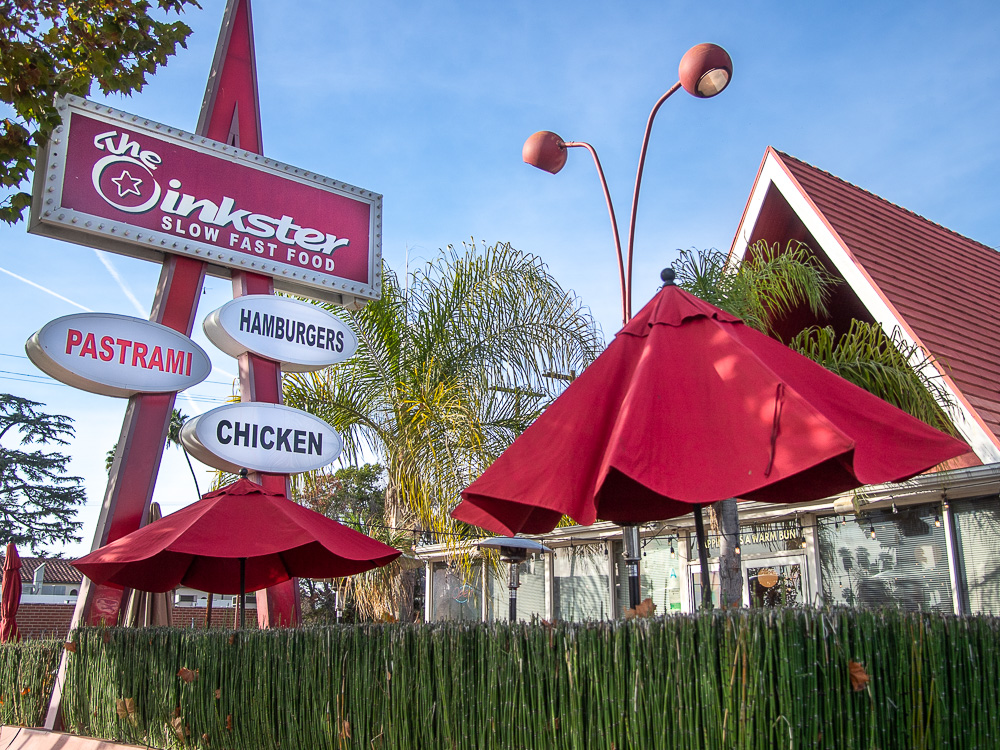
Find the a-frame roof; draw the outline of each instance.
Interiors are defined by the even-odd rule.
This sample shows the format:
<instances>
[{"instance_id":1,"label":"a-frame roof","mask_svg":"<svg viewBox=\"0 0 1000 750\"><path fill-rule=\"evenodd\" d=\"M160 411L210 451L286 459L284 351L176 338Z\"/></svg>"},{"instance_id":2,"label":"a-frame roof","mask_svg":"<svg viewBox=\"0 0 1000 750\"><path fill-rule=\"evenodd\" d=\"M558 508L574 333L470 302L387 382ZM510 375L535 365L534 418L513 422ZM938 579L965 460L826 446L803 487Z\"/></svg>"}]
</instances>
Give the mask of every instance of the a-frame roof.
<instances>
[{"instance_id":1,"label":"a-frame roof","mask_svg":"<svg viewBox=\"0 0 1000 750\"><path fill-rule=\"evenodd\" d=\"M768 147L731 248L733 257L743 257L749 244L762 240L784 246L790 239L805 242L846 284L845 292L834 298L834 315L858 317L880 322L888 332L898 326L905 337L931 353L959 410L955 425L983 463L1000 462L1000 252L956 233L791 156Z\"/></svg>"}]
</instances>

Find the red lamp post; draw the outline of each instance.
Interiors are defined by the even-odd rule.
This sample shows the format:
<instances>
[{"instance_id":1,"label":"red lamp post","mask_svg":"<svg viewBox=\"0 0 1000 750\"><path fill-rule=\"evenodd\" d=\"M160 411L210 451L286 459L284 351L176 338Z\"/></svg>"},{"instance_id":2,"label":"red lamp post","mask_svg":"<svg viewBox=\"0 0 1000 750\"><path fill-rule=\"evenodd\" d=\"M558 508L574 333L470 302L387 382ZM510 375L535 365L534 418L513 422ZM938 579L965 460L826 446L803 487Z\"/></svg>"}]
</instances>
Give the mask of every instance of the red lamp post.
<instances>
[{"instance_id":1,"label":"red lamp post","mask_svg":"<svg viewBox=\"0 0 1000 750\"><path fill-rule=\"evenodd\" d=\"M621 292L623 325L632 318L632 264L637 206L647 148L654 119L662 104L681 87L697 98L710 98L725 90L732 78L733 67L730 56L723 48L713 44L699 44L688 50L681 59L678 74L679 80L664 93L654 105L648 119L641 147L631 207L626 254L623 259L620 235L611 197L601 164L595 149L589 143L566 141L552 131L539 131L528 138L523 147L522 156L524 162L553 174L558 173L566 163L569 147L584 147L593 157L603 190L611 221L618 261ZM638 523L621 523L629 583L629 604L634 609L639 603L640 590L639 567L641 552ZM701 507L695 505L694 514L699 533L699 538L703 538ZM707 560L702 560L703 587L707 588Z\"/></svg>"},{"instance_id":2,"label":"red lamp post","mask_svg":"<svg viewBox=\"0 0 1000 750\"><path fill-rule=\"evenodd\" d=\"M553 174L558 173L566 163L568 147L582 147L588 150L594 159L610 215L619 267L623 323L627 323L631 316L632 263L637 206L647 148L654 119L661 105L681 87L697 98L710 98L724 90L732 79L733 66L730 56L723 48L713 44L699 44L688 50L681 59L678 74L679 79L654 105L648 119L642 143L632 201L626 254L623 258L618 226L610 194L601 164L595 149L586 142L565 141L552 131L539 131L528 138L523 146L522 157L524 162Z\"/></svg>"}]
</instances>

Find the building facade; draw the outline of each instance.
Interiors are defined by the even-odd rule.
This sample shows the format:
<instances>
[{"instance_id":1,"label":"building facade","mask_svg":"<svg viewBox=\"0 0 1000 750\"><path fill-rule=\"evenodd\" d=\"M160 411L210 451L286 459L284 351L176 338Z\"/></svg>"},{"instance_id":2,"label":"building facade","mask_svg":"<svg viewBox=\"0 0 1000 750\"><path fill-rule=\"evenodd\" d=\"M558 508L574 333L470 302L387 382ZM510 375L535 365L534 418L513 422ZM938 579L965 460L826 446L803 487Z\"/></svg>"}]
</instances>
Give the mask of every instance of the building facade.
<instances>
[{"instance_id":1,"label":"building facade","mask_svg":"<svg viewBox=\"0 0 1000 750\"><path fill-rule=\"evenodd\" d=\"M948 394L947 412L971 452L906 483L874 487L815 503L774 506L740 502L743 607L893 605L908 609L963 614L1000 614L1000 392L1000 253L770 147L766 152L729 252L734 260L743 258L749 247L762 240L778 252L790 242L803 243L839 282L833 293L828 317L818 321L807 309L793 311L778 326L792 332L818 324L845 332L854 318L876 323L931 356L926 365ZM521 564L518 618L581 620L620 617L627 606L627 583L620 530L608 523L564 528L537 539L555 551ZM693 522L689 516L645 527L640 568L642 597L651 597L658 613L695 611L700 603L700 568L693 542ZM474 581L467 581L450 565L443 545L426 545L416 553L426 564L425 619L503 619L507 617L507 573L480 562ZM709 565L717 603L717 538L709 532Z\"/></svg>"}]
</instances>

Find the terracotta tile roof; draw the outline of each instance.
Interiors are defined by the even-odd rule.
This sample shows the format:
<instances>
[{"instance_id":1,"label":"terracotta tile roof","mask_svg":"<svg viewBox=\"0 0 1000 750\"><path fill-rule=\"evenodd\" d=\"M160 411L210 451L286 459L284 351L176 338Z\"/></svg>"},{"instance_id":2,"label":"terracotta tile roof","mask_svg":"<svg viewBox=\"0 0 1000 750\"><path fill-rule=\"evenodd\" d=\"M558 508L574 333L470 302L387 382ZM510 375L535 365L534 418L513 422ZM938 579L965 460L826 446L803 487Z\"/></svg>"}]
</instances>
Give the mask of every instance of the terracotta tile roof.
<instances>
[{"instance_id":1,"label":"terracotta tile roof","mask_svg":"<svg viewBox=\"0 0 1000 750\"><path fill-rule=\"evenodd\" d=\"M35 571L41 564L45 564L43 582L48 584L63 583L80 583L83 579L82 573L72 566L68 560L28 557L21 557L21 577L23 585L32 583ZM0 554L0 567L2 567L5 555Z\"/></svg>"},{"instance_id":2,"label":"terracotta tile roof","mask_svg":"<svg viewBox=\"0 0 1000 750\"><path fill-rule=\"evenodd\" d=\"M961 235L830 174L783 153L777 152L783 163L886 298L929 351L935 356L994 435L1000 435L1000 325L1000 252Z\"/></svg>"}]
</instances>

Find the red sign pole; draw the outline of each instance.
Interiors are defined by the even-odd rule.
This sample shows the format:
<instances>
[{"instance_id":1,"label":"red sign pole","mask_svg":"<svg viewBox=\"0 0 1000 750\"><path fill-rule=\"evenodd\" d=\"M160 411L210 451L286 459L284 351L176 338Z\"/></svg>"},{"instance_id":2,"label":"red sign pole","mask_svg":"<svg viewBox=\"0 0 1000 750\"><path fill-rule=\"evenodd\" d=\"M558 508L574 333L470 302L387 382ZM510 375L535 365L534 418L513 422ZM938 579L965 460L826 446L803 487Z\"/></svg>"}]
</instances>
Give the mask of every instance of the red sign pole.
<instances>
[{"instance_id":1,"label":"red sign pole","mask_svg":"<svg viewBox=\"0 0 1000 750\"><path fill-rule=\"evenodd\" d=\"M176 395L172 394L140 394L130 399L93 544L94 550L140 528L151 501ZM257 153L261 152L260 125L250 0L229 0L198 126L199 134ZM164 262L150 319L190 336L192 332L207 266L203 261L169 254ZM277 363L247 354L240 361L242 399L281 403L281 372ZM85 579L74 615L74 625L83 624L116 624L124 594L123 590L91 585ZM275 624L294 625L299 621L295 583L270 596L264 594L258 617L262 626ZM273 287L270 277L234 272L234 294L272 293ZM287 477L278 475L263 478L268 489L288 493Z\"/></svg>"},{"instance_id":2,"label":"red sign pole","mask_svg":"<svg viewBox=\"0 0 1000 750\"><path fill-rule=\"evenodd\" d=\"M254 153L263 154L262 145L252 17L250 0L229 0L196 133ZM277 404L282 403L281 368L276 362L248 353L239 358L241 400ZM300 620L297 578L257 593L258 623L260 627L295 626ZM273 281L269 276L235 270L232 275L234 297L252 294L273 294ZM253 478L269 490L289 495L290 487L287 475L260 474Z\"/></svg>"}]
</instances>

